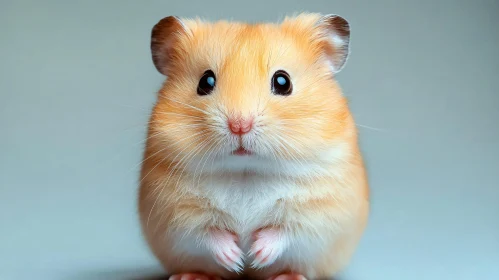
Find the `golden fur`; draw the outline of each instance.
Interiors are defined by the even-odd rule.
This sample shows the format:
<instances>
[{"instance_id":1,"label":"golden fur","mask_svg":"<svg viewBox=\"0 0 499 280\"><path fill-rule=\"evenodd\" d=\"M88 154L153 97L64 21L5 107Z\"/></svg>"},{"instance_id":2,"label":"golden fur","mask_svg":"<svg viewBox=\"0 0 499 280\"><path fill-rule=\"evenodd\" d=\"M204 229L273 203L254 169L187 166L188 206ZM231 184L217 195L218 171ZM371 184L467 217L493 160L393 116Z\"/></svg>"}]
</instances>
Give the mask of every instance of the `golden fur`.
<instances>
[{"instance_id":1,"label":"golden fur","mask_svg":"<svg viewBox=\"0 0 499 280\"><path fill-rule=\"evenodd\" d=\"M358 147L356 126L344 97L327 60L336 51L328 42L320 25L321 14L302 14L285 20L279 24L249 24L221 21L214 23L183 19L175 25L170 24L172 36L157 36L157 40L169 39L170 46L167 61L155 65L168 77L160 90L150 120L141 178L139 209L144 234L152 250L169 274L191 272L199 272L237 279L241 275L228 270L203 255L189 255L178 248L180 238L191 235L201 244L206 232L213 229L227 230L240 236L243 251L247 251L251 243L251 233L260 228L273 227L317 245L320 249L313 251L314 260L306 253L299 255L291 249L284 254L297 254L291 257L285 256L268 267L253 269L246 264L243 273L257 279L263 279L282 272L298 272L311 279L330 278L347 265L365 228L369 210L368 185L362 157ZM224 117L257 115L256 125L261 127L262 134L247 143L262 155L262 164L270 164L263 172L259 167L239 169L216 164L235 146L223 132ZM273 95L270 90L270 81L274 71L285 68L293 82L293 93L286 97ZM196 88L200 77L207 68L217 74L217 87L210 96L196 96ZM274 199L270 207L258 199ZM224 197L233 198L239 209L233 205ZM254 217L245 212L244 206L252 210ZM259 194L253 196L252 189ZM282 164L270 163L276 160Z\"/></svg>"}]
</instances>

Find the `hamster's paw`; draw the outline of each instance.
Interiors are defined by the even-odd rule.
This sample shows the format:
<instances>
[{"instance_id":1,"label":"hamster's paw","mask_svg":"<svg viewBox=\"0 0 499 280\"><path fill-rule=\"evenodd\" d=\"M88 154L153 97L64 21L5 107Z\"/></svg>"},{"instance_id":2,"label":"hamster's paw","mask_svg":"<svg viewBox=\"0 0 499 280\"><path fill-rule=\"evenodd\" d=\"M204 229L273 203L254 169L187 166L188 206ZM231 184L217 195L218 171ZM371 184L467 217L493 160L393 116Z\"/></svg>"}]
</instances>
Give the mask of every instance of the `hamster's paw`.
<instances>
[{"instance_id":1,"label":"hamster's paw","mask_svg":"<svg viewBox=\"0 0 499 280\"><path fill-rule=\"evenodd\" d=\"M209 246L211 251L215 258L218 263L230 271L240 273L243 268L243 253L241 249L237 246L238 239L236 235L232 233L225 230L212 230L211 233L211 238Z\"/></svg>"},{"instance_id":2,"label":"hamster's paw","mask_svg":"<svg viewBox=\"0 0 499 280\"><path fill-rule=\"evenodd\" d=\"M274 276L266 280L306 280L306 279L303 275L297 274L279 274L281 275Z\"/></svg>"},{"instance_id":3,"label":"hamster's paw","mask_svg":"<svg viewBox=\"0 0 499 280\"><path fill-rule=\"evenodd\" d=\"M192 273L185 273L181 274L176 274L169 277L169 280L222 280L222 278L217 276L215 277L202 274Z\"/></svg>"},{"instance_id":4,"label":"hamster's paw","mask_svg":"<svg viewBox=\"0 0 499 280\"><path fill-rule=\"evenodd\" d=\"M251 265L254 268L262 268L271 264L283 253L287 246L287 241L281 230L276 228L266 228L258 230L254 234L255 240L250 250L249 256L253 257L254 259Z\"/></svg>"}]
</instances>

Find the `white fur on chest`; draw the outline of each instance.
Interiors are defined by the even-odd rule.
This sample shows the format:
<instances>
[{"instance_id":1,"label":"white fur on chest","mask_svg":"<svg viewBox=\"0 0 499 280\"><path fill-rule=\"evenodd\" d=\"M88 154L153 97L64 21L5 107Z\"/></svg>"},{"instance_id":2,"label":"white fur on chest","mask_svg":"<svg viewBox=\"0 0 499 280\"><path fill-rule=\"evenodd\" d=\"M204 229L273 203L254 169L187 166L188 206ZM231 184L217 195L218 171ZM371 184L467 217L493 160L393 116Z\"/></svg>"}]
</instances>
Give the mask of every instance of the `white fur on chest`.
<instances>
[{"instance_id":1,"label":"white fur on chest","mask_svg":"<svg viewBox=\"0 0 499 280\"><path fill-rule=\"evenodd\" d=\"M273 213L278 200L292 197L298 190L297 186L290 181L280 180L275 178L270 178L240 175L222 176L208 180L203 188L203 195L209 199L213 206L229 215L236 221L239 228L236 230L241 234L248 234L253 230L261 226L265 226L269 217L276 218L277 213Z\"/></svg>"}]
</instances>

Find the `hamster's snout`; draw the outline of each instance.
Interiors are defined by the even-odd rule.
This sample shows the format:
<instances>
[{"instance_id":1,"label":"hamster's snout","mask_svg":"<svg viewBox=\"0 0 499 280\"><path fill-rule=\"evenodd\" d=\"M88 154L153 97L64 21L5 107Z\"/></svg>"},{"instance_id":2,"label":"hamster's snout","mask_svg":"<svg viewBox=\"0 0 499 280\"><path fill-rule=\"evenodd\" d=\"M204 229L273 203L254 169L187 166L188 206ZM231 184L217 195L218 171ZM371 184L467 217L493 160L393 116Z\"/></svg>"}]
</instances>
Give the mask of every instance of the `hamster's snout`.
<instances>
[{"instance_id":1,"label":"hamster's snout","mask_svg":"<svg viewBox=\"0 0 499 280\"><path fill-rule=\"evenodd\" d=\"M228 125L231 132L232 133L236 135L242 135L248 133L253 127L254 122L254 118L252 117L247 117L245 118L239 117L235 118L230 118L228 121Z\"/></svg>"}]
</instances>

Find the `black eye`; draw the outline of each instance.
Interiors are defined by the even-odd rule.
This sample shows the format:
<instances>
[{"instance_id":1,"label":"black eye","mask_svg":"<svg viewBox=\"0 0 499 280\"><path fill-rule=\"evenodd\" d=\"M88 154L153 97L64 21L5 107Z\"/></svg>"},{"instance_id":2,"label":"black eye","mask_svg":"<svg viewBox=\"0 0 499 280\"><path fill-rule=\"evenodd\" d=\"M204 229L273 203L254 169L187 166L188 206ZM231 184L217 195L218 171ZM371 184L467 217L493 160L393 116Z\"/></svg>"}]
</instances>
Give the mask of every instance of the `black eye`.
<instances>
[{"instance_id":1,"label":"black eye","mask_svg":"<svg viewBox=\"0 0 499 280\"><path fill-rule=\"evenodd\" d=\"M272 78L271 86L272 88L273 93L277 95L282 95L286 96L291 94L293 88L288 73L282 70L278 70L280 71L275 72Z\"/></svg>"},{"instance_id":2,"label":"black eye","mask_svg":"<svg viewBox=\"0 0 499 280\"><path fill-rule=\"evenodd\" d=\"M215 74L210 70L206 70L200 80L198 85L197 90L198 95L206 95L210 94L213 90L215 86L216 82Z\"/></svg>"}]
</instances>

